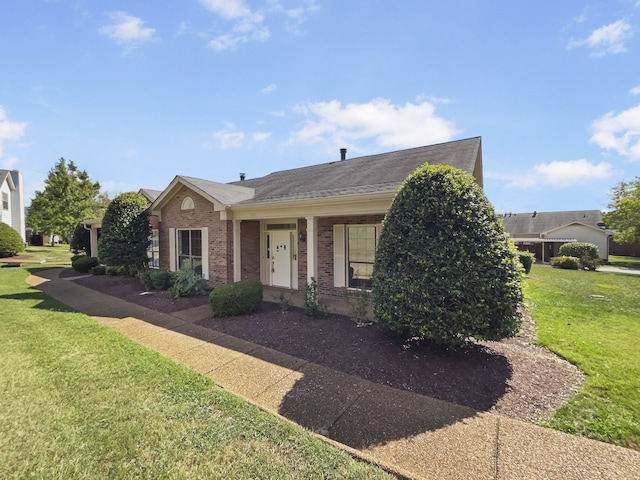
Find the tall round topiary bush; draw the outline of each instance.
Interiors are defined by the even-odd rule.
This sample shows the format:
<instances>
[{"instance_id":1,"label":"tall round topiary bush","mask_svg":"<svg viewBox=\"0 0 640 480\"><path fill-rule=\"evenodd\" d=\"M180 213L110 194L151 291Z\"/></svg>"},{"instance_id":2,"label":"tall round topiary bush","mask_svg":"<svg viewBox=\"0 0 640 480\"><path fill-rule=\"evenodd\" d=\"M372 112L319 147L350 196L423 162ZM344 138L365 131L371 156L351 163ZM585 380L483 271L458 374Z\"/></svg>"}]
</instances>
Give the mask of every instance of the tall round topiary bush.
<instances>
[{"instance_id":1,"label":"tall round topiary bush","mask_svg":"<svg viewBox=\"0 0 640 480\"><path fill-rule=\"evenodd\" d=\"M4 223L0 222L0 257L10 257L22 252L25 250L25 246L21 236L14 228Z\"/></svg>"},{"instance_id":2,"label":"tall round topiary bush","mask_svg":"<svg viewBox=\"0 0 640 480\"><path fill-rule=\"evenodd\" d=\"M521 326L520 308L523 298L518 256L493 208L472 176L452 167L426 164L408 177L400 188L385 218L377 250L373 273L373 303L374 319L391 329L415 338L445 345L460 345L470 338L496 340L515 335Z\"/></svg>"},{"instance_id":3,"label":"tall round topiary bush","mask_svg":"<svg viewBox=\"0 0 640 480\"><path fill-rule=\"evenodd\" d=\"M147 250L150 243L151 228L148 216L146 199L141 195L135 192L127 192L119 195L112 200L106 210L102 223L101 236L98 245L98 257L101 263L110 266L135 267L140 270L144 268L148 262Z\"/></svg>"}]
</instances>

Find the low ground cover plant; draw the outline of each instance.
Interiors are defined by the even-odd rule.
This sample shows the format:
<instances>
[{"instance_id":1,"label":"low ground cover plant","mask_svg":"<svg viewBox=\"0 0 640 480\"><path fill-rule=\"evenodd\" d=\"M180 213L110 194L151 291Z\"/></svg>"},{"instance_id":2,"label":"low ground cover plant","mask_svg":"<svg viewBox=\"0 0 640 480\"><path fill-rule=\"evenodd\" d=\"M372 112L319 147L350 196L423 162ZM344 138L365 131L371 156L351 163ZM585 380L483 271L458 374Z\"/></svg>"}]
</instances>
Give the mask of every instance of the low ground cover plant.
<instances>
[{"instance_id":1,"label":"low ground cover plant","mask_svg":"<svg viewBox=\"0 0 640 480\"><path fill-rule=\"evenodd\" d=\"M263 284L258 280L246 280L220 286L214 289L209 295L210 304L214 316L221 317L241 315L245 314L252 313L258 310L263 299Z\"/></svg>"},{"instance_id":2,"label":"low ground cover plant","mask_svg":"<svg viewBox=\"0 0 640 480\"><path fill-rule=\"evenodd\" d=\"M183 268L175 272L172 272L171 277L171 285L169 288L169 292L172 298L185 297L203 295L207 295L211 290L205 279L200 276L191 268Z\"/></svg>"}]
</instances>

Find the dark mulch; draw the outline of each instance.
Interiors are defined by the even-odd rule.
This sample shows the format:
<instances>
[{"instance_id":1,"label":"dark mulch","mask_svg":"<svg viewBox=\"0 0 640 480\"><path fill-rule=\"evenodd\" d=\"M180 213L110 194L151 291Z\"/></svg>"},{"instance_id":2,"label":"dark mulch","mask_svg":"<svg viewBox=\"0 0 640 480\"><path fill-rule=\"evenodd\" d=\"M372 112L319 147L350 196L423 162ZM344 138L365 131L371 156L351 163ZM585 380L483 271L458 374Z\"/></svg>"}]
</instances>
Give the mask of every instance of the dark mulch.
<instances>
[{"instance_id":1,"label":"dark mulch","mask_svg":"<svg viewBox=\"0 0 640 480\"><path fill-rule=\"evenodd\" d=\"M359 326L348 317L333 314L317 319L307 317L301 309L293 308L283 313L277 303L263 302L260 311L254 314L230 318L211 318L200 321L200 325L377 383L524 420L537 420L550 414L575 392L582 382L582 376L576 368L535 343L535 324L526 314L522 332L518 337L501 342L469 342L463 349L449 350L414 344L376 325ZM167 292L155 292L149 295L139 295L145 291L138 279L106 276L87 276L73 281L157 311L168 313L207 304L207 297L171 299ZM67 270L63 275L73 275L73 270Z\"/></svg>"}]
</instances>

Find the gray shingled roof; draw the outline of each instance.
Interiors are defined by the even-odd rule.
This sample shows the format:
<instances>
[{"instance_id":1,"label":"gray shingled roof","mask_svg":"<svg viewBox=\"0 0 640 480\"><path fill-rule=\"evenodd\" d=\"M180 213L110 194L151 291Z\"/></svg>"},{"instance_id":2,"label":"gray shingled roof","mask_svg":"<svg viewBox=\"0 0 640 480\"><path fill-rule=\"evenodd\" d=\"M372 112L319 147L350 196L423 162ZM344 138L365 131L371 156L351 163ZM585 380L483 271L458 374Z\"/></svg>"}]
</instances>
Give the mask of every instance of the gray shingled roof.
<instances>
[{"instance_id":1,"label":"gray shingled roof","mask_svg":"<svg viewBox=\"0 0 640 480\"><path fill-rule=\"evenodd\" d=\"M9 176L11 179L11 185L13 185L14 181L12 176L11 178L11 171L7 170L0 170L0 186Z\"/></svg>"},{"instance_id":2,"label":"gray shingled roof","mask_svg":"<svg viewBox=\"0 0 640 480\"><path fill-rule=\"evenodd\" d=\"M401 184L411 173L424 164L449 165L463 170L468 173L473 174L481 153L481 137L473 138L434 145L350 159L271 173L264 177L242 181L232 182L232 185L255 188L255 198L245 200L242 204L329 197L358 194L395 192Z\"/></svg>"},{"instance_id":3,"label":"gray shingled roof","mask_svg":"<svg viewBox=\"0 0 640 480\"><path fill-rule=\"evenodd\" d=\"M254 189L248 186L242 185L236 185L220 183L186 176L177 176L186 184L197 191L199 190L206 197L213 198L224 205L229 206L239 203L254 197Z\"/></svg>"},{"instance_id":4,"label":"gray shingled roof","mask_svg":"<svg viewBox=\"0 0 640 480\"><path fill-rule=\"evenodd\" d=\"M577 222L597 228L601 228L598 224L602 222L602 216L600 210L583 210L581 211L541 212L515 213L508 213L503 216L503 224L507 232L512 235L525 234L538 234L546 232L562 226Z\"/></svg>"},{"instance_id":5,"label":"gray shingled roof","mask_svg":"<svg viewBox=\"0 0 640 480\"><path fill-rule=\"evenodd\" d=\"M162 191L144 188L141 188L139 191L140 194L144 196L151 202L155 201L162 192Z\"/></svg>"}]
</instances>

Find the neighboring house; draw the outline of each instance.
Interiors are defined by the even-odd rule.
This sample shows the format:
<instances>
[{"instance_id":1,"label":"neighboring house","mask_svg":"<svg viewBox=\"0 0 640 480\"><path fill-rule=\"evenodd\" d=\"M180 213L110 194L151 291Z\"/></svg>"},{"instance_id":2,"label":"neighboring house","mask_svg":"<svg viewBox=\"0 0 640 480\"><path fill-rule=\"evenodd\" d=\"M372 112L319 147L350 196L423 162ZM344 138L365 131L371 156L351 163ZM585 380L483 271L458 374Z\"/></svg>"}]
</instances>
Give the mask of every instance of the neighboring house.
<instances>
[{"instance_id":1,"label":"neighboring house","mask_svg":"<svg viewBox=\"0 0 640 480\"><path fill-rule=\"evenodd\" d=\"M519 249L533 252L537 260L548 263L552 257L558 256L559 249L562 244L570 242L585 242L597 245L601 259L608 260L608 239L612 232L606 230L602 218L601 212L597 210L584 210L580 211L544 212L520 213L508 213L503 215L503 224L506 231Z\"/></svg>"},{"instance_id":2,"label":"neighboring house","mask_svg":"<svg viewBox=\"0 0 640 480\"><path fill-rule=\"evenodd\" d=\"M102 225L102 218L85 219L81 222L86 229L90 231L90 250L86 255L97 257L98 247L98 243L100 236ZM150 222L152 229L152 243L149 249L150 259L149 267L153 268L158 268L159 264L158 235L158 224L156 216L150 216ZM137 192L145 197L150 206L161 192L157 190L145 189L141 189Z\"/></svg>"},{"instance_id":3,"label":"neighboring house","mask_svg":"<svg viewBox=\"0 0 640 480\"><path fill-rule=\"evenodd\" d=\"M178 175L152 204L151 210L159 219L160 268L173 270L186 266L194 268L213 286L246 279L259 279L266 285L300 290L312 278L317 279L322 295L340 295L343 287L370 286L375 251L383 219L400 185L413 172L425 163L454 166L474 176L482 187L482 158L480 137L441 144L346 160L346 149L341 149L341 159L323 164L276 172L260 178L245 179L245 174L240 174L240 182L222 183Z\"/></svg>"},{"instance_id":4,"label":"neighboring house","mask_svg":"<svg viewBox=\"0 0 640 480\"><path fill-rule=\"evenodd\" d=\"M14 170L0 170L0 194L1 198L0 213L0 221L11 226L20 234L23 241L26 241L26 231L23 183L21 172Z\"/></svg>"}]
</instances>

